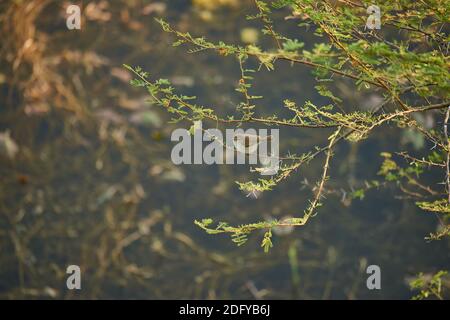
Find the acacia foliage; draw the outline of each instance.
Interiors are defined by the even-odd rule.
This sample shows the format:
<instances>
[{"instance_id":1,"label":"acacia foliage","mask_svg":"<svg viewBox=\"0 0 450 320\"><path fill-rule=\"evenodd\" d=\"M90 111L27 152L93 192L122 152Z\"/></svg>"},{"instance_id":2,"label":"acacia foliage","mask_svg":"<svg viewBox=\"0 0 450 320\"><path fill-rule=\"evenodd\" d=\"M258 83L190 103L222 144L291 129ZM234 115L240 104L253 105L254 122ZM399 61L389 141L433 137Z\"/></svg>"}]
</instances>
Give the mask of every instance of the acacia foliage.
<instances>
[{"instance_id":1,"label":"acacia foliage","mask_svg":"<svg viewBox=\"0 0 450 320\"><path fill-rule=\"evenodd\" d=\"M367 188L354 191L352 197L363 199L365 190L393 182L407 193L416 197L418 206L425 210L441 214L443 226L440 232L430 235L430 239L438 239L449 235L450 189L450 142L447 131L450 109L449 59L448 54L449 45L448 26L450 5L447 0L414 1L410 0L392 1L377 1L381 14L381 30L369 30L365 26L371 1L345 0L336 1L298 0L282 0L272 1L254 0L254 11L246 17L250 20L260 20L264 34L273 39L273 47L263 48L254 44L244 46L210 41L204 37L176 30L164 20L158 20L163 30L175 36L174 46L187 46L192 54L207 52L227 58L234 57L240 68L237 90L243 97L233 114L223 116L218 107L200 105L195 98L179 94L167 79L151 80L150 75L139 67L125 66L136 75L132 85L146 88L154 101L170 113L174 122L204 120L222 124L239 126L246 122L281 127L294 127L300 130L328 130L328 140L305 153L285 155L278 174L269 178L237 183L240 189L249 193L269 191L313 160L324 154L323 169L314 189L315 194L303 211L288 219L265 221L232 226L225 222L214 222L211 218L194 222L210 234L228 233L237 245L243 245L251 232L260 229L266 230L261 245L267 252L272 246L272 228L278 227L304 226L322 204L324 190L329 179L329 169L335 146L344 141L356 143L369 137L376 127L393 126L419 133L434 146L427 156L420 159L405 153L395 154L383 153L384 161L379 173L385 181L373 181L366 184ZM252 84L261 67L274 72L282 61L310 69L316 79L316 92L330 101L325 105L317 105L310 101L300 104L286 98L281 104L289 111L290 117L281 116L276 112L269 116L258 116L258 100L262 97L253 91ZM360 107L352 108L336 92L335 83L343 79L351 80L357 90L382 94L383 100L374 110L366 111ZM278 31L278 24L273 22L274 15L296 20L298 28L313 31L320 40L307 50L302 40L287 36ZM427 170L440 170L443 182L441 190L436 190L420 182L420 175ZM414 115L432 113L442 119L443 127L426 127ZM402 168L394 157L406 159L406 166ZM403 188L405 183L410 187L418 188L422 193ZM258 68L251 69L249 61L258 63Z\"/></svg>"}]
</instances>

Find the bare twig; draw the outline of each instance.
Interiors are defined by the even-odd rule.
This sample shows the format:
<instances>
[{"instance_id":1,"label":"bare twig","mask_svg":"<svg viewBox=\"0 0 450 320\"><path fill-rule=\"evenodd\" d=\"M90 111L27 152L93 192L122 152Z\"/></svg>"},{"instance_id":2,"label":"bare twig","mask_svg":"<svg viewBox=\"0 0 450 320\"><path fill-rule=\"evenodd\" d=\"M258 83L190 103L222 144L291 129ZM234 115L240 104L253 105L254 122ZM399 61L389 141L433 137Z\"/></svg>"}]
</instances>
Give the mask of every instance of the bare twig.
<instances>
[{"instance_id":1,"label":"bare twig","mask_svg":"<svg viewBox=\"0 0 450 320\"><path fill-rule=\"evenodd\" d=\"M444 135L446 140L447 148L446 169L446 185L448 196L448 201L450 204L450 141L448 135L448 128L447 128L450 115L450 105L449 105L446 112L444 122Z\"/></svg>"}]
</instances>

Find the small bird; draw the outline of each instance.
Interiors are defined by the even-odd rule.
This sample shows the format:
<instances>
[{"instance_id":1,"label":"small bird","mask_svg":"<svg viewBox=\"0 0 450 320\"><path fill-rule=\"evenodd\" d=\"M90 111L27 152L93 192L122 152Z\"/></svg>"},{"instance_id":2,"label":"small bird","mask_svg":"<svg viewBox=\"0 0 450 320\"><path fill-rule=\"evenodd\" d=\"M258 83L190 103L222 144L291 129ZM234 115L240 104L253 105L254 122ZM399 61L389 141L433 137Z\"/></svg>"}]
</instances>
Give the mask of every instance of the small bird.
<instances>
[{"instance_id":1,"label":"small bird","mask_svg":"<svg viewBox=\"0 0 450 320\"><path fill-rule=\"evenodd\" d=\"M264 141L271 141L272 136L268 135L263 137L258 135L252 134L248 134L236 133L233 138L233 143L237 151L242 153L249 154L256 152L259 144Z\"/></svg>"}]
</instances>

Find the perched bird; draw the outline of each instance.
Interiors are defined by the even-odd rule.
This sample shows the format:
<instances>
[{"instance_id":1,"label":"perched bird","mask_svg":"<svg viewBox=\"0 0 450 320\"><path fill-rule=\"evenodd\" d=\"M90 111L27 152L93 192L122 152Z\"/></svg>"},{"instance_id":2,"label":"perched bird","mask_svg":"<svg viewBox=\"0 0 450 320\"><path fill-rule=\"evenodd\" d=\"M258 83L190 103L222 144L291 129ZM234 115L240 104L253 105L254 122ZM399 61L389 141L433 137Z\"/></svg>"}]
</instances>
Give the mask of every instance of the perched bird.
<instances>
[{"instance_id":1,"label":"perched bird","mask_svg":"<svg viewBox=\"0 0 450 320\"><path fill-rule=\"evenodd\" d=\"M257 151L258 147L259 144L264 141L271 141L272 136L269 135L265 136L260 136L255 134L237 133L236 133L233 138L233 143L235 147L235 149L239 152L247 154L251 154Z\"/></svg>"}]
</instances>

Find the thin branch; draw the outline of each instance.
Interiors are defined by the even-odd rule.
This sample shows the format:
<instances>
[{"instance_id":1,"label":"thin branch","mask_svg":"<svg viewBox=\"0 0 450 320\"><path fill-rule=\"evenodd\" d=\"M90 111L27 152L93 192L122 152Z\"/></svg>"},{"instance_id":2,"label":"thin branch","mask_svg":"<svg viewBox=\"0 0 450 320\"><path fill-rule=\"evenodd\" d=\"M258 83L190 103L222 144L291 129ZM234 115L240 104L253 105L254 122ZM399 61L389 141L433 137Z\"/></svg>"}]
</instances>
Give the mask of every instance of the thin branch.
<instances>
[{"instance_id":1,"label":"thin branch","mask_svg":"<svg viewBox=\"0 0 450 320\"><path fill-rule=\"evenodd\" d=\"M444 122L444 134L447 146L446 168L446 185L448 196L448 201L450 204L450 141L448 135L448 128L447 128L450 115L450 105L449 105L446 112Z\"/></svg>"}]
</instances>

